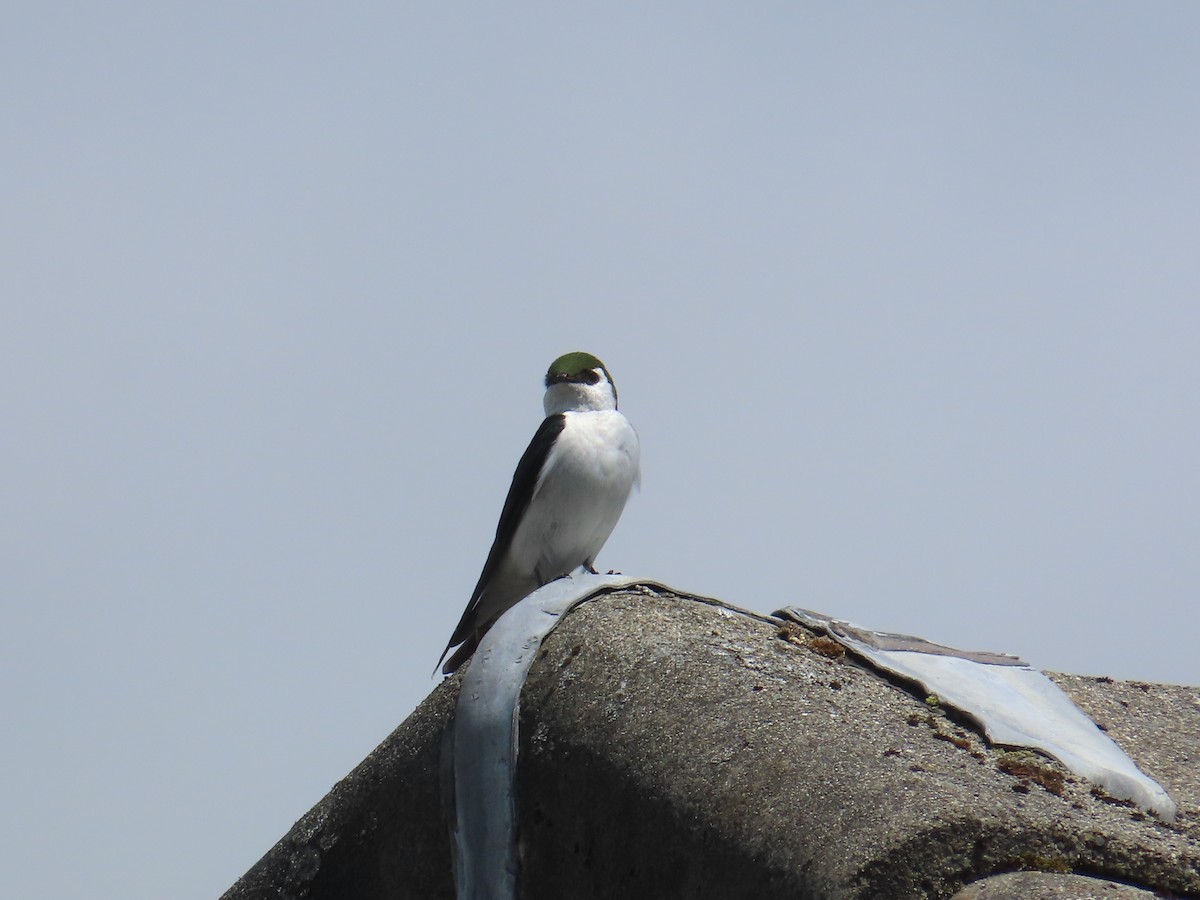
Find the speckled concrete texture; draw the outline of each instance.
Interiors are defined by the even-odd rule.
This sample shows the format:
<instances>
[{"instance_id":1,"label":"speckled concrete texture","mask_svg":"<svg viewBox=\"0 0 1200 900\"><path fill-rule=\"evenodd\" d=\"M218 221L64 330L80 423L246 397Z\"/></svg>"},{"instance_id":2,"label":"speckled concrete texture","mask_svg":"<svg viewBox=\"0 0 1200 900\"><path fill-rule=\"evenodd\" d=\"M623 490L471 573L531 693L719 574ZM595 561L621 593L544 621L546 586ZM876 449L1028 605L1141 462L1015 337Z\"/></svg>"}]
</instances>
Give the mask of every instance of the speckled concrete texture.
<instances>
[{"instance_id":1,"label":"speckled concrete texture","mask_svg":"<svg viewBox=\"0 0 1200 900\"><path fill-rule=\"evenodd\" d=\"M441 748L446 729L452 720L458 678L440 685L394 732L295 825L270 851L223 895L223 900L297 900L303 898L356 900L374 898L396 900L449 900L454 897L449 839L442 804Z\"/></svg>"},{"instance_id":2,"label":"speckled concrete texture","mask_svg":"<svg viewBox=\"0 0 1200 900\"><path fill-rule=\"evenodd\" d=\"M1194 796L1145 763L1184 806L1180 825L1170 828L1124 805L1106 803L1054 762L1039 756L988 748L977 734L800 628L783 628L669 596L620 596L582 606L550 637L527 683L522 720L523 756L520 774L526 896L587 897L731 897L758 896L843 898L948 897L981 874L1023 868L1117 874L1118 879L1177 893L1200 891L1200 848L1193 832ZM1162 739L1127 721L1126 748L1137 759L1144 755L1141 739ZM1084 692L1112 687L1093 683Z\"/></svg>"},{"instance_id":3,"label":"speckled concrete texture","mask_svg":"<svg viewBox=\"0 0 1200 900\"><path fill-rule=\"evenodd\" d=\"M1122 747L1137 746L1137 760L1144 771L1166 786L1176 801L1191 811L1192 837L1200 840L1200 687L1115 681L1110 678L1049 673L1051 677L1094 722Z\"/></svg>"},{"instance_id":4,"label":"speckled concrete texture","mask_svg":"<svg viewBox=\"0 0 1200 900\"><path fill-rule=\"evenodd\" d=\"M521 896L524 900L588 898L952 898L994 898L1023 871L1049 873L1055 890L1070 872L1133 887L1179 896L1200 894L1199 689L1060 675L1054 678L1181 806L1174 826L1102 796L1044 756L987 746L972 728L855 661L837 645L798 626L769 623L661 592L617 593L582 605L547 639L523 692L518 780L521 838ZM459 686L457 676L440 685L426 702L227 893L226 899L292 898L452 898L451 861L439 758ZM779 596L758 605L782 606L796 599Z\"/></svg>"},{"instance_id":5,"label":"speckled concrete texture","mask_svg":"<svg viewBox=\"0 0 1200 900\"><path fill-rule=\"evenodd\" d=\"M1031 872L1022 872L992 876L968 886L954 896L951 900L1151 900L1159 894L1124 884L1081 876Z\"/></svg>"}]
</instances>

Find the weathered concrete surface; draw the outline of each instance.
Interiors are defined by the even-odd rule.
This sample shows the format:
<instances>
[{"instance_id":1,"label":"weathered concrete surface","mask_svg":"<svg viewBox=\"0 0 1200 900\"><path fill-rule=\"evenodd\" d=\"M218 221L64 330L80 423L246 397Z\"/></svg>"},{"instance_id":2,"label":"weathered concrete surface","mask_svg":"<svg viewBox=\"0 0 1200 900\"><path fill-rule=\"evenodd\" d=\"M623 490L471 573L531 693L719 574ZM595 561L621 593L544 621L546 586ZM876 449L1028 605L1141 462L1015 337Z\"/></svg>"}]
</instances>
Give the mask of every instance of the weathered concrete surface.
<instances>
[{"instance_id":1,"label":"weathered concrete surface","mask_svg":"<svg viewBox=\"0 0 1200 900\"><path fill-rule=\"evenodd\" d=\"M1141 768L1165 786L1179 804L1190 809L1193 838L1200 834L1197 817L1200 806L1200 687L1113 681L1112 679L1060 674L1050 674L1053 679L1093 721L1138 762ZM1137 756L1128 749L1137 746Z\"/></svg>"},{"instance_id":2,"label":"weathered concrete surface","mask_svg":"<svg viewBox=\"0 0 1200 900\"><path fill-rule=\"evenodd\" d=\"M224 895L224 900L289 900L303 897L351 900L359 898L454 898L449 840L442 813L440 759L442 738L452 718L457 692L444 682L378 747L309 812Z\"/></svg>"},{"instance_id":3,"label":"weathered concrete surface","mask_svg":"<svg viewBox=\"0 0 1200 900\"><path fill-rule=\"evenodd\" d=\"M1055 676L1063 687L1180 805L1179 821L1170 827L1125 805L1103 801L1051 760L987 747L977 735L795 625L784 628L667 595L616 594L581 606L548 638L523 693L519 794L522 842L522 898L833 898L950 897L973 881L973 890L992 889L985 876L1022 869L1082 873L1176 895L1200 894L1200 689ZM451 678L231 890L226 900L290 896L319 898L452 897L450 852L439 788L439 752L458 686Z\"/></svg>"},{"instance_id":4,"label":"weathered concrete surface","mask_svg":"<svg viewBox=\"0 0 1200 900\"><path fill-rule=\"evenodd\" d=\"M1076 875L1064 875L1036 872L1019 872L988 877L965 888L954 896L951 900L1151 900L1158 895L1153 892L1123 884Z\"/></svg>"}]
</instances>

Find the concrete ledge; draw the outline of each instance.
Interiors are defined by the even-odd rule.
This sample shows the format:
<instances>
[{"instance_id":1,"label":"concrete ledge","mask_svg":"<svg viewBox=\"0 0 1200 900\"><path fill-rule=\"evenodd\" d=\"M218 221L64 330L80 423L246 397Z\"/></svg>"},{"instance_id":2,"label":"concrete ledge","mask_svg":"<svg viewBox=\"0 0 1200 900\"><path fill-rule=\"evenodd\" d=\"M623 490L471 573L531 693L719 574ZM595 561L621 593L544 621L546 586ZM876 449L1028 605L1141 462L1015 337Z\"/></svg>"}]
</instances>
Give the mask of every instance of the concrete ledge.
<instances>
[{"instance_id":1,"label":"concrete ledge","mask_svg":"<svg viewBox=\"0 0 1200 900\"><path fill-rule=\"evenodd\" d=\"M1069 872L1178 895L1200 893L1200 689L1062 676L1055 679L1180 805L1179 821L1170 827L1125 805L1105 801L1048 758L987 747L975 733L796 626L781 628L676 597L618 593L581 606L547 639L523 692L519 786L522 898L847 898L954 897L1000 898L1006 881L986 877L1028 868L1053 875L1056 890ZM457 692L457 677L439 686L423 705L224 896L229 900L288 897L337 898L452 897L451 860L440 789L439 754Z\"/></svg>"},{"instance_id":2,"label":"concrete ledge","mask_svg":"<svg viewBox=\"0 0 1200 900\"><path fill-rule=\"evenodd\" d=\"M454 898L449 840L441 805L440 753L443 734L452 720L456 691L447 684L440 686L378 747L310 811L223 896L225 900L290 900L294 898Z\"/></svg>"},{"instance_id":3,"label":"concrete ledge","mask_svg":"<svg viewBox=\"0 0 1200 900\"><path fill-rule=\"evenodd\" d=\"M1115 882L1074 875L1060 875L1036 872L1021 872L988 877L965 888L954 896L951 900L1151 900L1158 895L1150 891Z\"/></svg>"}]
</instances>

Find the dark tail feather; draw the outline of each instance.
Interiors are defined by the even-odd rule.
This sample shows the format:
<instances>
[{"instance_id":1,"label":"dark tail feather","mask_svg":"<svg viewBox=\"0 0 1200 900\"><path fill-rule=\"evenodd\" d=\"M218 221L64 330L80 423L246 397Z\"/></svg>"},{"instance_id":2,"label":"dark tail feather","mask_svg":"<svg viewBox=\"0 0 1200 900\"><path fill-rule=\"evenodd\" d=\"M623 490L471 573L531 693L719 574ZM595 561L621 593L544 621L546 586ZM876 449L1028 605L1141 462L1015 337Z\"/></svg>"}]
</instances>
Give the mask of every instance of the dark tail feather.
<instances>
[{"instance_id":1,"label":"dark tail feather","mask_svg":"<svg viewBox=\"0 0 1200 900\"><path fill-rule=\"evenodd\" d=\"M442 667L443 662L449 653L454 643L453 636L451 640L446 646L435 665L434 674L437 674L439 667L441 667L441 674L451 674L457 666L450 668L453 660L446 662L446 666Z\"/></svg>"},{"instance_id":2,"label":"dark tail feather","mask_svg":"<svg viewBox=\"0 0 1200 900\"><path fill-rule=\"evenodd\" d=\"M478 647L480 636L473 633L459 646L445 663L441 670L442 674L448 675L453 673L467 661ZM439 660L439 665L450 650L449 644Z\"/></svg>"}]
</instances>

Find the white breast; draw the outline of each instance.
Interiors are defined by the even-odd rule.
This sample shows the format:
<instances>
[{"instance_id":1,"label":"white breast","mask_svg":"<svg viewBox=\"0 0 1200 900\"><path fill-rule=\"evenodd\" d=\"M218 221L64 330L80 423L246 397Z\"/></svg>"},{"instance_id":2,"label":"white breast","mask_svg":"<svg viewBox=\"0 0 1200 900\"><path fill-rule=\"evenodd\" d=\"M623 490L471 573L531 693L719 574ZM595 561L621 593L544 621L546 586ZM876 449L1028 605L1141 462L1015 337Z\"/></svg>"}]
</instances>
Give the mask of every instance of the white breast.
<instances>
[{"instance_id":1,"label":"white breast","mask_svg":"<svg viewBox=\"0 0 1200 900\"><path fill-rule=\"evenodd\" d=\"M514 537L510 559L520 568L536 568L543 579L551 579L593 562L617 523L634 484L639 483L639 447L636 433L624 416L615 410L566 412L565 424L544 467L528 511Z\"/></svg>"}]
</instances>

